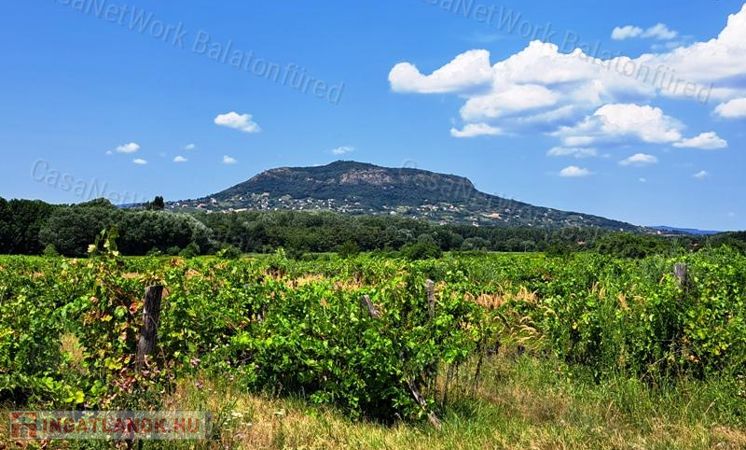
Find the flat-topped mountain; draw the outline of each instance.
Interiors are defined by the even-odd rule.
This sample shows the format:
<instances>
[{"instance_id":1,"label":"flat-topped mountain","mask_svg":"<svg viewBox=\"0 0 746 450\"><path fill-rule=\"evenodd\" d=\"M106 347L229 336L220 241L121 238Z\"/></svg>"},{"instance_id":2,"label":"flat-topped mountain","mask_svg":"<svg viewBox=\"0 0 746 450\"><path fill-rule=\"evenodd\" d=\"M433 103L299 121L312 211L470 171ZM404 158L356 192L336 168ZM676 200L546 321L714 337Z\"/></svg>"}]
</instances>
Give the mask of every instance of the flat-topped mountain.
<instances>
[{"instance_id":1,"label":"flat-topped mountain","mask_svg":"<svg viewBox=\"0 0 746 450\"><path fill-rule=\"evenodd\" d=\"M171 203L170 209L200 209L210 211L255 211L282 210L315 211L325 210L358 215L394 215L425 219L438 222L488 225L553 227L588 226L619 230L638 230L636 226L622 222L595 216L540 207L480 192L467 178L410 168L387 168L365 163L349 161L338 161L325 166L273 169L260 173L247 181L205 198Z\"/></svg>"}]
</instances>

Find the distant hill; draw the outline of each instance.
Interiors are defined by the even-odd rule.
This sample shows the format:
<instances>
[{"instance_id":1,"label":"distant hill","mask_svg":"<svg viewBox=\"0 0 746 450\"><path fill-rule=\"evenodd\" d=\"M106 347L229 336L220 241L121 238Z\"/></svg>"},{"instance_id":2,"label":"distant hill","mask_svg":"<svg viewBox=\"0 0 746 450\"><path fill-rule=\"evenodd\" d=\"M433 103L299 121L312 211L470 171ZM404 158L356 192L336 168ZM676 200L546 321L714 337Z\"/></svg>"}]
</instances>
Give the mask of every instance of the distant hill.
<instances>
[{"instance_id":1,"label":"distant hill","mask_svg":"<svg viewBox=\"0 0 746 450\"><path fill-rule=\"evenodd\" d=\"M722 233L721 231L703 230L696 229L690 228L681 228L666 226L655 226L650 229L665 233L674 234L682 234L700 236L707 236L714 235Z\"/></svg>"},{"instance_id":2,"label":"distant hill","mask_svg":"<svg viewBox=\"0 0 746 450\"><path fill-rule=\"evenodd\" d=\"M244 182L221 192L199 199L168 203L168 209L193 209L211 211L264 211L279 210L320 211L324 210L357 215L391 215L424 219L442 223L462 224L546 227L596 227L615 230L638 231L642 228L627 223L596 216L541 207L480 192L467 178L408 168L387 168L369 164L350 161L338 161L325 166L272 169L259 174Z\"/></svg>"}]
</instances>

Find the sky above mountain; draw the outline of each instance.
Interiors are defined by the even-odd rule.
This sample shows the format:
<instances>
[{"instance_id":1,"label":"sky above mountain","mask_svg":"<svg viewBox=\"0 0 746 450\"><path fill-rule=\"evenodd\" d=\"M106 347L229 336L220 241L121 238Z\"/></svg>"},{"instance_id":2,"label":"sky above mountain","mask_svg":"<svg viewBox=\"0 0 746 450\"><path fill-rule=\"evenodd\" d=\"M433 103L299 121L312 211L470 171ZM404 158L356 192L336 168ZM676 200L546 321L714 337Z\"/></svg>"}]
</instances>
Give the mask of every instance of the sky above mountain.
<instances>
[{"instance_id":1,"label":"sky above mountain","mask_svg":"<svg viewBox=\"0 0 746 450\"><path fill-rule=\"evenodd\" d=\"M660 0L612 2L487 1L469 0L391 0L376 2L207 1L171 2L88 0L38 0L6 4L0 19L0 197L37 198L53 202L80 202L102 195L122 204L164 195L168 199L197 198L238 183L263 170L280 166L310 166L348 158L391 167L412 167L467 176L482 191L539 205L594 214L644 225L667 225L726 230L746 228L744 169L746 165L746 5L741 1L672 2Z\"/></svg>"}]
</instances>

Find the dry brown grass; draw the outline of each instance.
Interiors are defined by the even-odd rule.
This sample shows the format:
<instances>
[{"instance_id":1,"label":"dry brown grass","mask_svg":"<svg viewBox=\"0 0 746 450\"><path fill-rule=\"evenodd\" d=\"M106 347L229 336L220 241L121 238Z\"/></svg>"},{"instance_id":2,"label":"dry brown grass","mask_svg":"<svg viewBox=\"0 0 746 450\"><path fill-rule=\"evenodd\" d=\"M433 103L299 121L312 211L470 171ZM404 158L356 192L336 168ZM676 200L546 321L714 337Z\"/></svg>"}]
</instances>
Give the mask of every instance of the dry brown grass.
<instances>
[{"instance_id":1,"label":"dry brown grass","mask_svg":"<svg viewBox=\"0 0 746 450\"><path fill-rule=\"evenodd\" d=\"M346 280L339 280L334 282L335 289L346 292L355 292L361 290L365 286L361 280L353 279Z\"/></svg>"},{"instance_id":2,"label":"dry brown grass","mask_svg":"<svg viewBox=\"0 0 746 450\"><path fill-rule=\"evenodd\" d=\"M501 289L500 292L491 293L483 293L476 295L469 293L464 294L464 300L473 302L487 309L496 309L511 301L525 302L531 304L536 304L539 300L537 293L529 290L524 286L520 286L518 290L514 293Z\"/></svg>"},{"instance_id":3,"label":"dry brown grass","mask_svg":"<svg viewBox=\"0 0 746 450\"><path fill-rule=\"evenodd\" d=\"M289 285L293 288L302 287L308 285L317 283L322 281L325 279L322 275L316 274L305 274L305 275L290 281Z\"/></svg>"},{"instance_id":4,"label":"dry brown grass","mask_svg":"<svg viewBox=\"0 0 746 450\"><path fill-rule=\"evenodd\" d=\"M79 374L85 374L87 370L84 365L86 356L86 349L80 342L77 336L71 333L65 333L60 338L60 350L66 361L67 367L71 370Z\"/></svg>"},{"instance_id":5,"label":"dry brown grass","mask_svg":"<svg viewBox=\"0 0 746 450\"><path fill-rule=\"evenodd\" d=\"M281 399L243 392L234 383L195 379L182 381L168 403L174 409L205 409L215 412L224 419L219 429L219 438L211 448L272 449L298 448L307 449L524 449L746 449L746 431L722 425L714 425L705 421L690 423L684 420L652 414L640 424L607 398L587 398L581 393L573 393L565 384L547 385L521 373L512 359L499 357L490 361L479 384L475 385L469 368L462 368L451 382L448 411L443 418L443 431L437 432L424 424L403 424L388 426L370 422L354 422L332 409L311 407L300 400ZM438 385L443 389L444 381L441 375Z\"/></svg>"},{"instance_id":6,"label":"dry brown grass","mask_svg":"<svg viewBox=\"0 0 746 450\"><path fill-rule=\"evenodd\" d=\"M729 450L746 449L746 429L738 429L731 427L717 426L712 431L713 437L716 442L714 448L720 448Z\"/></svg>"}]
</instances>

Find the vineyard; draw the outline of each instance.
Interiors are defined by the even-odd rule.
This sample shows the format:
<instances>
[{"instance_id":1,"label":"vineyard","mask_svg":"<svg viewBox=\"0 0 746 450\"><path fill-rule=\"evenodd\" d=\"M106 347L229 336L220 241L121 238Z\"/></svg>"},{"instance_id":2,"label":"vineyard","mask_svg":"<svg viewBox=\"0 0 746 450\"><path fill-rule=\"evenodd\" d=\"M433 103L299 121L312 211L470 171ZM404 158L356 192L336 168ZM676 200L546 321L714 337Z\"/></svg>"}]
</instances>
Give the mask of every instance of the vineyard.
<instances>
[{"instance_id":1,"label":"vineyard","mask_svg":"<svg viewBox=\"0 0 746 450\"><path fill-rule=\"evenodd\" d=\"M655 256L640 260L617 259L590 253L552 259L538 254L454 254L435 260L415 261L366 255L345 259L327 254L306 262L289 259L283 253L253 258L123 258L111 250L87 259L0 257L0 408L158 410L189 379L228 380L232 389L273 399L293 399L306 407L329 408L354 423L374 423L384 427L413 426L432 431L448 427L459 398L486 392L496 382L495 363L512 367L549 362L562 369L551 375L600 387L626 379L654 393L682 383L717 388L706 414L736 431L746 426L746 256L722 248L674 258ZM144 291L151 286L164 287L155 351L139 367L136 355L142 323Z\"/></svg>"}]
</instances>

